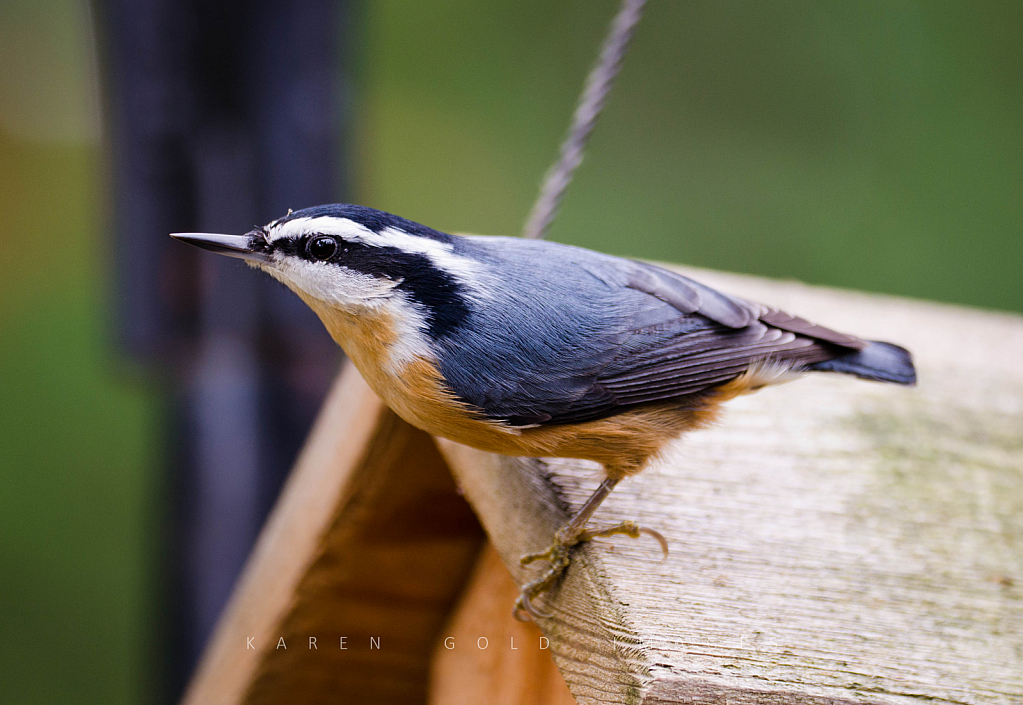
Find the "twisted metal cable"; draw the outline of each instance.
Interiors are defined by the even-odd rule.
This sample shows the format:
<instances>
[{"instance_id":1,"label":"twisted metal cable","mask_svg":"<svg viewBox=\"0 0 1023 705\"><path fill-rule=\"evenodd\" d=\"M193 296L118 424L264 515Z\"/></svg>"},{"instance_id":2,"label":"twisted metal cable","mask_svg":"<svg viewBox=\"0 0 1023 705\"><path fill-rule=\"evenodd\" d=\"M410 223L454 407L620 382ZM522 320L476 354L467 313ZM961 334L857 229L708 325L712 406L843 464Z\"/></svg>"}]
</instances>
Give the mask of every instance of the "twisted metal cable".
<instances>
[{"instance_id":1,"label":"twisted metal cable","mask_svg":"<svg viewBox=\"0 0 1023 705\"><path fill-rule=\"evenodd\" d=\"M609 33L602 46L597 63L588 75L584 89L574 114L569 133L561 147L559 158L546 174L540 193L524 228L523 237L530 239L543 239L550 224L556 215L564 194L582 160L585 148L595 123L605 105L608 94L626 53L635 27L642 15L646 0L624 0L613 21Z\"/></svg>"}]
</instances>

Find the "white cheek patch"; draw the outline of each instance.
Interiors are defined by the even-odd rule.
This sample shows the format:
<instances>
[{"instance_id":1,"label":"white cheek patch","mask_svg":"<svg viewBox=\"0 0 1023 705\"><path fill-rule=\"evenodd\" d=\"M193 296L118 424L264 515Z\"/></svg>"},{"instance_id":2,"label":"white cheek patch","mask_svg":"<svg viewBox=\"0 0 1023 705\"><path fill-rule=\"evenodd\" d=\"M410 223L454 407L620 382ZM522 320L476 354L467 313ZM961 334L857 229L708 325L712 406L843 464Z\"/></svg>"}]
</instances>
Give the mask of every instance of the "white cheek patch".
<instances>
[{"instance_id":1,"label":"white cheek patch","mask_svg":"<svg viewBox=\"0 0 1023 705\"><path fill-rule=\"evenodd\" d=\"M427 334L427 322L424 313L402 293L398 294L387 299L383 307L384 312L390 316L395 328L396 340L388 349L387 369L393 375L400 375L408 364L418 359L436 360L435 355Z\"/></svg>"},{"instance_id":2,"label":"white cheek patch","mask_svg":"<svg viewBox=\"0 0 1023 705\"><path fill-rule=\"evenodd\" d=\"M388 296L400 282L359 272L335 265L311 262L295 257L284 257L277 255L272 262L264 266L267 272L290 287L331 305L346 308L354 308L368 305L372 306L374 300L382 299Z\"/></svg>"},{"instance_id":3,"label":"white cheek patch","mask_svg":"<svg viewBox=\"0 0 1023 705\"><path fill-rule=\"evenodd\" d=\"M282 257L278 255L273 263L257 265L290 288L317 299L331 306L349 311L356 315L384 316L394 328L395 341L388 349L388 358L385 363L390 374L400 374L407 364L417 359L433 359L434 355L427 333L428 325L424 312L402 292L395 290L400 282L357 272L334 265L309 262L291 257Z\"/></svg>"}]
</instances>

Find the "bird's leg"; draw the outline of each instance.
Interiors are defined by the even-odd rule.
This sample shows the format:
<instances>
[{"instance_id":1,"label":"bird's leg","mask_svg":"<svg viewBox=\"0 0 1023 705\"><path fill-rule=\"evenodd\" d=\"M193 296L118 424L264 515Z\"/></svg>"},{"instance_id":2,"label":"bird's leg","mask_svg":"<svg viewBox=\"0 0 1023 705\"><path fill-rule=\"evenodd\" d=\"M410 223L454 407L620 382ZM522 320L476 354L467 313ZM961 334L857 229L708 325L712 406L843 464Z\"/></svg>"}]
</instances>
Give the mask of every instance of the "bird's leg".
<instances>
[{"instance_id":1,"label":"bird's leg","mask_svg":"<svg viewBox=\"0 0 1023 705\"><path fill-rule=\"evenodd\" d=\"M618 483L619 479L607 478L600 485L568 522L555 533L554 542L542 552L523 555L519 561L524 566L540 560L546 560L550 564L548 570L539 578L525 585L516 603L514 611L516 618L520 618L520 612L524 611L534 618L545 618L550 616L539 611L532 605L531 600L549 589L569 565L571 549L578 544L595 538L623 534L637 539L641 534L650 535L658 541L665 556L669 553L667 543L662 535L653 530L638 526L635 522L629 521L597 531L589 531L584 528L589 519Z\"/></svg>"}]
</instances>

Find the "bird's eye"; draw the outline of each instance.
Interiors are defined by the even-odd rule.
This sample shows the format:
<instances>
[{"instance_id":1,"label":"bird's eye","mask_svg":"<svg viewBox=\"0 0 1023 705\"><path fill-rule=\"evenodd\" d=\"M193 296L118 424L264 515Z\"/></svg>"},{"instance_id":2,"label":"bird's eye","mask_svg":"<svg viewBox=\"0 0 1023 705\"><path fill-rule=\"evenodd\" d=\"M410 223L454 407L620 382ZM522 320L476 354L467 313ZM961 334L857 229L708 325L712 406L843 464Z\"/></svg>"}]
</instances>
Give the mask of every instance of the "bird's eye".
<instances>
[{"instance_id":1,"label":"bird's eye","mask_svg":"<svg viewBox=\"0 0 1023 705\"><path fill-rule=\"evenodd\" d=\"M329 259L337 252L338 246L334 238L325 236L320 236L311 240L307 246L307 251L312 258L319 261L324 261Z\"/></svg>"}]
</instances>

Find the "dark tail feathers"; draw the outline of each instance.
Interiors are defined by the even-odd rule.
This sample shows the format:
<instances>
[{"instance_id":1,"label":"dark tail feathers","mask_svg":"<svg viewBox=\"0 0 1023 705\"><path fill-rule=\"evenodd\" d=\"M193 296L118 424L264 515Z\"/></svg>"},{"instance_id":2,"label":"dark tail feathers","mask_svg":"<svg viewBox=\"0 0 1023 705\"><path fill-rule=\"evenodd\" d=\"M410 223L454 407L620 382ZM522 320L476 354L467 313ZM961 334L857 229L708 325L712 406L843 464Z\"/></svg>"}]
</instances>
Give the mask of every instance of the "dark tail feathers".
<instances>
[{"instance_id":1,"label":"dark tail feathers","mask_svg":"<svg viewBox=\"0 0 1023 705\"><path fill-rule=\"evenodd\" d=\"M872 341L866 348L829 360L808 365L806 369L820 371L846 373L865 379L913 386L916 382L916 374L911 355L906 349L894 344L876 341Z\"/></svg>"}]
</instances>

